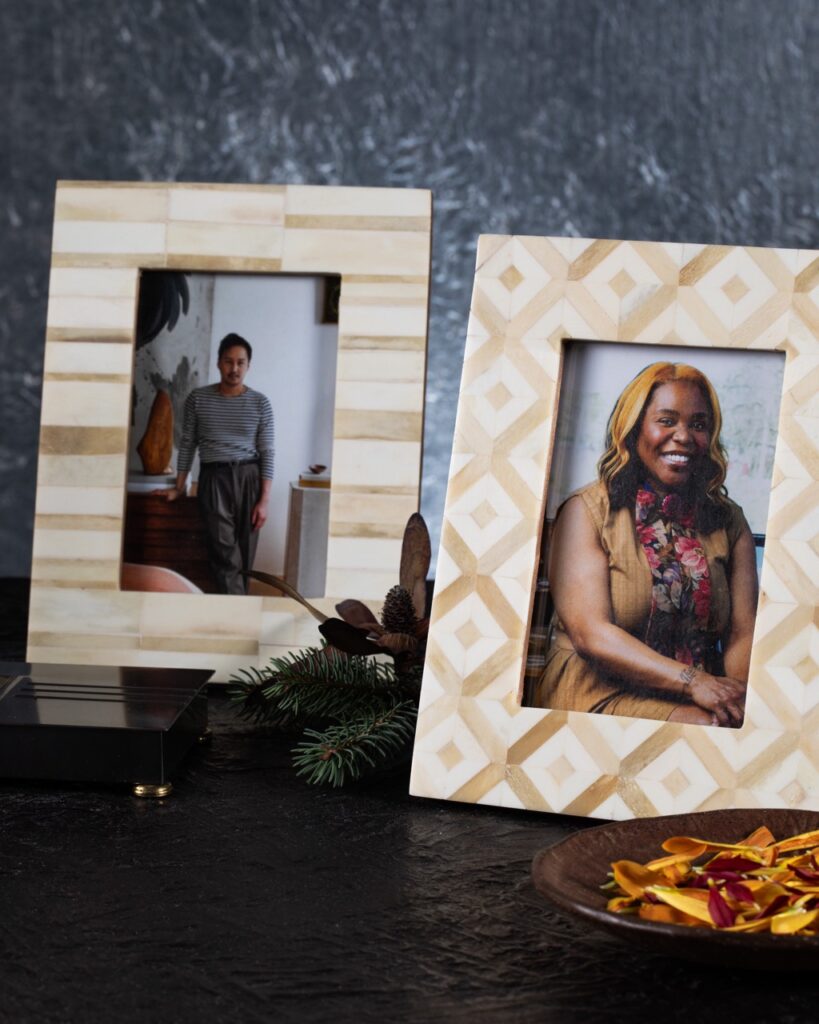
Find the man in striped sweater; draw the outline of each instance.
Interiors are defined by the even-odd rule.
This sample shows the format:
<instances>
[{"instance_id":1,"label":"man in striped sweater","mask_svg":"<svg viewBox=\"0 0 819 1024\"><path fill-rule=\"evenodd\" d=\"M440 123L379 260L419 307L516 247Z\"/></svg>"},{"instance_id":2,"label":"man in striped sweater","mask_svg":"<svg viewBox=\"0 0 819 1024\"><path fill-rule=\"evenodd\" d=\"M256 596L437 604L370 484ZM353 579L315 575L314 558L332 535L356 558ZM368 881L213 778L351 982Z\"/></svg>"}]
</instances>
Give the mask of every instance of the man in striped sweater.
<instances>
[{"instance_id":1,"label":"man in striped sweater","mask_svg":"<svg viewBox=\"0 0 819 1024\"><path fill-rule=\"evenodd\" d=\"M260 530L267 518L274 463L274 429L271 405L265 396L243 384L252 356L252 346L238 334L230 333L220 341L217 364L221 378L218 383L195 389L186 399L182 438L179 450L175 487L165 493L170 502L185 493L185 484L198 446L200 458L198 500L207 535L208 555L215 582L221 594L247 594L248 579L240 574L252 566Z\"/></svg>"}]
</instances>

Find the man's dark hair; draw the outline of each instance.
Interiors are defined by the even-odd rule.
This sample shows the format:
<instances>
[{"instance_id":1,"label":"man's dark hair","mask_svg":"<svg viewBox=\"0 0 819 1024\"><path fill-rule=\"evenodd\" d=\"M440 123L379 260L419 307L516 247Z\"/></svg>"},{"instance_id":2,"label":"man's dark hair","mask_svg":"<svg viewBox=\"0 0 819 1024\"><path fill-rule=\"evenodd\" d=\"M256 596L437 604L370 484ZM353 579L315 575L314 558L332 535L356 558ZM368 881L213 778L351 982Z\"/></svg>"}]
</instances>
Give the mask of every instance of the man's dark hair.
<instances>
[{"instance_id":1,"label":"man's dark hair","mask_svg":"<svg viewBox=\"0 0 819 1024\"><path fill-rule=\"evenodd\" d=\"M244 348L247 352L248 364L252 359L252 347L246 339L235 333L229 333L220 341L218 349L218 358L221 359L225 351L231 347L240 346Z\"/></svg>"}]
</instances>

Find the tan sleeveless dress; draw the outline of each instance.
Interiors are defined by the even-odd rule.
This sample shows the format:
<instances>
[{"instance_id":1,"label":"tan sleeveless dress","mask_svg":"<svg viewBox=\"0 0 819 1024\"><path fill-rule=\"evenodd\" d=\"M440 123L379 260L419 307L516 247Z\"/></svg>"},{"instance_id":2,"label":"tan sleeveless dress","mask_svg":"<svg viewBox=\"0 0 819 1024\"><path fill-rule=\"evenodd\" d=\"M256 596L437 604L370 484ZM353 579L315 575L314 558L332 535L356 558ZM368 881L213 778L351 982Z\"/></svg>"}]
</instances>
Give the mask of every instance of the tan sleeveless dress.
<instances>
[{"instance_id":1,"label":"tan sleeveless dress","mask_svg":"<svg viewBox=\"0 0 819 1024\"><path fill-rule=\"evenodd\" d=\"M546 655L545 668L534 697L535 707L613 714L630 717L666 720L680 702L663 698L654 691L641 689L621 677L608 674L578 655L555 613L552 625L552 640ZM634 509L626 507L610 512L606 487L599 481L577 492L591 518L609 562L611 599L614 623L643 641L652 604L652 576L634 527ZM699 536L708 562L711 586L710 630L724 637L730 624L731 607L729 581L731 552L739 537L748 527L741 509L731 502L731 517L726 527Z\"/></svg>"}]
</instances>

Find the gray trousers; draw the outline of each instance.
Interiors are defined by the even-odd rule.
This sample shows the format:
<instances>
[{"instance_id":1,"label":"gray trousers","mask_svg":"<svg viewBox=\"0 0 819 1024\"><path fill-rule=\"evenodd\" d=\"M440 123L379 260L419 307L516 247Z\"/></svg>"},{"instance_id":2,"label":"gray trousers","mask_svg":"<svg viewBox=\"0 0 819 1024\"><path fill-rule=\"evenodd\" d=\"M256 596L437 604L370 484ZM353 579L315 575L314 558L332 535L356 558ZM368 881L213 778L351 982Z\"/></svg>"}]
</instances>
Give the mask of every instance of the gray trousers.
<instances>
[{"instance_id":1,"label":"gray trousers","mask_svg":"<svg viewBox=\"0 0 819 1024\"><path fill-rule=\"evenodd\" d=\"M241 570L251 570L260 532L252 530L251 517L253 508L259 499L261 491L260 470L257 462L243 463L205 463L201 465L198 490L199 507L205 528L209 561L218 592L225 594L247 594L249 580L241 575Z\"/></svg>"}]
</instances>

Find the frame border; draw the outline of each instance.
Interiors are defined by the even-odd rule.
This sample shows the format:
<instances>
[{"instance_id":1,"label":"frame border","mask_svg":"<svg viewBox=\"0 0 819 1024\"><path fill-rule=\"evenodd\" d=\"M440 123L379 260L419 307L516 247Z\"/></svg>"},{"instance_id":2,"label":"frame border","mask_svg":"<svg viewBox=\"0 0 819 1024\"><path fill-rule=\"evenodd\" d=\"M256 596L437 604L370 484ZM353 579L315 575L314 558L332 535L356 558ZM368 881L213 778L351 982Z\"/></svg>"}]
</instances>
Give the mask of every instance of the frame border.
<instances>
[{"instance_id":1,"label":"frame border","mask_svg":"<svg viewBox=\"0 0 819 1024\"><path fill-rule=\"evenodd\" d=\"M818 465L819 441L819 255L816 251L592 239L480 236L410 788L413 795L591 817L621 819L730 807L768 806L819 809L819 700L815 616L819 568ZM787 354L745 720L742 729L730 730L520 706L564 339L778 350Z\"/></svg>"},{"instance_id":2,"label":"frame border","mask_svg":"<svg viewBox=\"0 0 819 1024\"><path fill-rule=\"evenodd\" d=\"M213 668L219 681L240 667L265 665L270 657L318 642L314 620L291 598L148 594L119 590L137 294L141 269L169 268L208 272L338 274L342 276L326 595L314 603L329 612L340 597L381 599L397 577L404 525L419 504L429 295L432 201L429 190L289 185L249 185L64 181L57 184L46 337L27 658L31 661L144 666Z\"/></svg>"}]
</instances>

